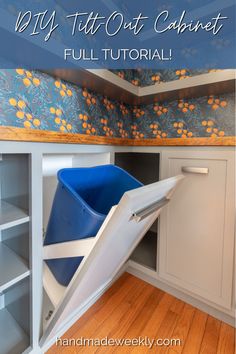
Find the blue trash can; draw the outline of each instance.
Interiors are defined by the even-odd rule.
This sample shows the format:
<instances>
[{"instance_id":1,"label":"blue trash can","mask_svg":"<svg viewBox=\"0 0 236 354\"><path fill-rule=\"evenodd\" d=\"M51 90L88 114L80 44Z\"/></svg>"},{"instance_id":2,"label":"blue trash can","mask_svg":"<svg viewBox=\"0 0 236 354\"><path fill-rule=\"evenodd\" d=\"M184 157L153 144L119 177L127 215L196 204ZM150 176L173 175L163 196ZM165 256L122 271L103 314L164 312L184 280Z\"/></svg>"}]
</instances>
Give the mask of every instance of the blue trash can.
<instances>
[{"instance_id":1,"label":"blue trash can","mask_svg":"<svg viewBox=\"0 0 236 354\"><path fill-rule=\"evenodd\" d=\"M44 241L44 245L47 245L75 240L96 236L97 233L112 206L118 204L121 198L125 192L142 186L143 184L137 180L124 170L114 165L103 165L89 168L67 168L63 169L58 172L58 184L53 203ZM72 278L83 258L84 257L72 257L68 258L46 260L47 264L54 276L61 285L67 286Z\"/></svg>"}]
</instances>

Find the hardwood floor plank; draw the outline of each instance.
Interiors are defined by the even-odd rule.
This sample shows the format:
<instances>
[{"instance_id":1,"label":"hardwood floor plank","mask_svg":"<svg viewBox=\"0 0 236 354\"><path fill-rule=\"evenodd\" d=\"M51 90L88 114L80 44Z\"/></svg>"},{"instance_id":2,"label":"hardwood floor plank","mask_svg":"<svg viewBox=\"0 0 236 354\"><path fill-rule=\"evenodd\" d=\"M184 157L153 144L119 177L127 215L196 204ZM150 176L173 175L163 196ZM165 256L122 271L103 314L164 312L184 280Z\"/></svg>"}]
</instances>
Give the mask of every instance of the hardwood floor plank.
<instances>
[{"instance_id":1,"label":"hardwood floor plank","mask_svg":"<svg viewBox=\"0 0 236 354\"><path fill-rule=\"evenodd\" d=\"M208 316L204 334L199 354L216 354L217 350L218 341L219 337L220 329L221 322L211 316Z\"/></svg>"},{"instance_id":2,"label":"hardwood floor plank","mask_svg":"<svg viewBox=\"0 0 236 354\"><path fill-rule=\"evenodd\" d=\"M157 289L149 285L147 287L150 291L149 290L145 296L144 291L141 297L137 298L135 302L128 312L124 315L120 322L120 325L114 327L109 333L109 337L114 338L135 338L139 336L139 332L145 325L148 319L152 313L155 308L158 304L164 293L158 289ZM108 353L113 353L117 348L110 348ZM95 353L102 353L105 351L99 348ZM119 350L121 352L128 349L124 347L120 347ZM126 335L128 332L128 336Z\"/></svg>"},{"instance_id":3,"label":"hardwood floor plank","mask_svg":"<svg viewBox=\"0 0 236 354\"><path fill-rule=\"evenodd\" d=\"M188 353L194 354L198 354L200 350L200 348L202 341L206 325L206 323L208 315L197 309L195 309L195 313L194 314L192 323L186 340L185 341L183 349L182 354L190 354Z\"/></svg>"},{"instance_id":4,"label":"hardwood floor plank","mask_svg":"<svg viewBox=\"0 0 236 354\"><path fill-rule=\"evenodd\" d=\"M110 338L113 337L111 333L118 327L121 325L123 326L123 323L126 318L131 319L135 312L138 312L145 302L153 289L146 283L142 283L136 289L135 293L127 293L127 294L122 303L115 307L114 311L112 312L111 316L107 317L106 320L101 322L94 332L89 334L89 337L94 337L102 339L107 336ZM89 353L95 353L99 348L95 347ZM86 349L80 351L81 354L86 353ZM104 352L105 347L101 347L101 351ZM105 306L104 308L105 312L106 310ZM88 337L87 333L85 337ZM103 314L100 315L103 316Z\"/></svg>"},{"instance_id":5,"label":"hardwood floor plank","mask_svg":"<svg viewBox=\"0 0 236 354\"><path fill-rule=\"evenodd\" d=\"M219 339L217 351L217 354L234 354L235 352L235 329L225 323L221 323L221 325Z\"/></svg>"},{"instance_id":6,"label":"hardwood floor plank","mask_svg":"<svg viewBox=\"0 0 236 354\"><path fill-rule=\"evenodd\" d=\"M178 315L181 315L184 308L185 303L181 300L176 298L174 298L174 300L170 307L170 310Z\"/></svg>"},{"instance_id":7,"label":"hardwood floor plank","mask_svg":"<svg viewBox=\"0 0 236 354\"><path fill-rule=\"evenodd\" d=\"M147 322L140 335L142 337L157 338L156 336L159 329L160 329L165 318L166 317L171 305L175 300L175 298L169 294L165 293L153 313L149 320ZM147 348L137 347L136 347L130 351L133 354L137 354L141 352L143 353L147 352ZM171 311L171 313L175 313L173 312Z\"/></svg>"},{"instance_id":8,"label":"hardwood floor plank","mask_svg":"<svg viewBox=\"0 0 236 354\"><path fill-rule=\"evenodd\" d=\"M167 310L163 319L161 322L157 332L153 335L149 334L141 337L149 338L151 340L161 338L169 338L176 324L178 317L178 315L170 310ZM132 349L133 348L130 348L129 353L143 354L150 353L166 353L167 351L167 347L162 346L157 346L153 345L152 347L145 346L141 345L143 346L137 346ZM116 354L121 353L120 349L117 348L115 352ZM123 348L123 353L128 353L127 352L127 348Z\"/></svg>"},{"instance_id":9,"label":"hardwood floor plank","mask_svg":"<svg viewBox=\"0 0 236 354\"><path fill-rule=\"evenodd\" d=\"M172 334L177 322L179 318L179 315L178 315L174 312L170 310L169 309L166 316L161 324L160 328L157 332L155 336L156 340L158 338L163 339L168 338L168 339L172 338ZM161 346L159 347L153 347L152 350L153 351L156 353L167 353L169 349L169 347L165 346ZM146 353L148 352L147 350Z\"/></svg>"},{"instance_id":10,"label":"hardwood floor plank","mask_svg":"<svg viewBox=\"0 0 236 354\"><path fill-rule=\"evenodd\" d=\"M185 341L188 335L190 328L192 324L193 317L195 312L195 308L187 304L185 304L183 309L181 313L179 314L179 318L177 322L171 337L177 339L181 341L181 345L177 345L173 347L169 347L168 352L169 353L171 354L176 353L182 353Z\"/></svg>"}]
</instances>

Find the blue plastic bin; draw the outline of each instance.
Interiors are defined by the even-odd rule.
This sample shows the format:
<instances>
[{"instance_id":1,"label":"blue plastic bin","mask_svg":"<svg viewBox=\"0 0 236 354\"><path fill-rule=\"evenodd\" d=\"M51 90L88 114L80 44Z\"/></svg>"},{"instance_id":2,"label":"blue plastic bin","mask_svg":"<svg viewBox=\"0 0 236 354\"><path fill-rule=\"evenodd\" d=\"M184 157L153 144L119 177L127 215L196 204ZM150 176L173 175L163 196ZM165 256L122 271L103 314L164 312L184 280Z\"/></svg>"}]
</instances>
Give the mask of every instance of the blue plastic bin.
<instances>
[{"instance_id":1,"label":"blue plastic bin","mask_svg":"<svg viewBox=\"0 0 236 354\"><path fill-rule=\"evenodd\" d=\"M48 245L63 242L81 239L95 236L112 206L118 204L121 198L126 191L140 187L143 184L137 180L121 168L113 165L105 165L89 168L69 168L63 169L58 172L58 183L47 228L44 245ZM83 258L82 257L65 258L45 261L59 283L65 286L68 285Z\"/></svg>"}]
</instances>

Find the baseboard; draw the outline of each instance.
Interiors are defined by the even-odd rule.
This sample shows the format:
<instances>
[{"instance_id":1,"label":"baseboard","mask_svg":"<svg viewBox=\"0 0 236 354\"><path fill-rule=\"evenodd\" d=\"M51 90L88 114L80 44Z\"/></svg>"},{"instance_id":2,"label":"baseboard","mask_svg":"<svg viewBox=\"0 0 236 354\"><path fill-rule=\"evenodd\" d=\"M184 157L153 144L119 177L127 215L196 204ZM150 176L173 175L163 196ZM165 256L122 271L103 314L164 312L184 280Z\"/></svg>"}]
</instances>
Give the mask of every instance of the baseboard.
<instances>
[{"instance_id":1,"label":"baseboard","mask_svg":"<svg viewBox=\"0 0 236 354\"><path fill-rule=\"evenodd\" d=\"M131 267L128 262L127 266L126 271L131 274L143 280L164 291L189 304L210 315L234 327L235 327L235 319L233 315L228 314L213 307L175 288L170 286L162 281L147 274L138 269Z\"/></svg>"}]
</instances>

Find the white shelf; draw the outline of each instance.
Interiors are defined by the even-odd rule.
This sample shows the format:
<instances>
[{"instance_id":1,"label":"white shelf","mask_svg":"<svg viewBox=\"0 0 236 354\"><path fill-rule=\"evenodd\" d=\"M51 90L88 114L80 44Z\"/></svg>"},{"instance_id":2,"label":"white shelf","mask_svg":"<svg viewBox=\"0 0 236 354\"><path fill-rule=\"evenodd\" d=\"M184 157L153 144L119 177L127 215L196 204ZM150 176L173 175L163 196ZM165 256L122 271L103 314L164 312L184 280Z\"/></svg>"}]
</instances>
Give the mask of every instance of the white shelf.
<instances>
[{"instance_id":1,"label":"white shelf","mask_svg":"<svg viewBox=\"0 0 236 354\"><path fill-rule=\"evenodd\" d=\"M5 308L0 310L0 353L3 354L17 354L22 353L26 350L29 345L29 339L25 332L23 330L18 324L8 311Z\"/></svg>"},{"instance_id":2,"label":"white shelf","mask_svg":"<svg viewBox=\"0 0 236 354\"><path fill-rule=\"evenodd\" d=\"M19 281L29 276L30 272L25 261L5 245L2 243L0 243L0 293L6 289L13 285Z\"/></svg>"},{"instance_id":3,"label":"white shelf","mask_svg":"<svg viewBox=\"0 0 236 354\"><path fill-rule=\"evenodd\" d=\"M219 71L206 73L188 77L183 80L179 80L179 79L167 82L155 83L157 84L141 87L139 87L139 91L138 93L139 97L144 97L148 95L152 95L164 93L179 90L186 89L192 89L204 86L205 85L212 85L226 81L231 80L235 80L236 71L233 69L227 69Z\"/></svg>"},{"instance_id":4,"label":"white shelf","mask_svg":"<svg viewBox=\"0 0 236 354\"><path fill-rule=\"evenodd\" d=\"M2 230L21 224L29 221L29 217L25 211L1 199L0 204L0 230Z\"/></svg>"}]
</instances>

